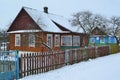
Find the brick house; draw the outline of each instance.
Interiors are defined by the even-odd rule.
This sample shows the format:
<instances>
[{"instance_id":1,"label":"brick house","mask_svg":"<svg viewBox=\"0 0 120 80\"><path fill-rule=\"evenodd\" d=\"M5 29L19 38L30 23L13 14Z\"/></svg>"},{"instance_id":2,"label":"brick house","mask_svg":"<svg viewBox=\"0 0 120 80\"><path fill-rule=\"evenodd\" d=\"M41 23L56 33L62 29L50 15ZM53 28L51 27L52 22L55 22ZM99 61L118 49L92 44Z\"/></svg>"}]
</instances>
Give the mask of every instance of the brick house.
<instances>
[{"instance_id":1,"label":"brick house","mask_svg":"<svg viewBox=\"0 0 120 80\"><path fill-rule=\"evenodd\" d=\"M22 7L22 8L10 26L8 30L9 36L10 46L10 50L28 51L32 51L36 52L43 51L47 51L51 49L57 51L55 50L59 50L69 48L78 48L83 46L81 45L87 46L88 44L88 35L83 33L82 34L82 30L80 31L77 30L77 27L72 27L69 21L65 18L64 17L49 13L48 12L48 8L46 7L44 7L44 11L38 11L38 10L26 7Z\"/></svg>"}]
</instances>

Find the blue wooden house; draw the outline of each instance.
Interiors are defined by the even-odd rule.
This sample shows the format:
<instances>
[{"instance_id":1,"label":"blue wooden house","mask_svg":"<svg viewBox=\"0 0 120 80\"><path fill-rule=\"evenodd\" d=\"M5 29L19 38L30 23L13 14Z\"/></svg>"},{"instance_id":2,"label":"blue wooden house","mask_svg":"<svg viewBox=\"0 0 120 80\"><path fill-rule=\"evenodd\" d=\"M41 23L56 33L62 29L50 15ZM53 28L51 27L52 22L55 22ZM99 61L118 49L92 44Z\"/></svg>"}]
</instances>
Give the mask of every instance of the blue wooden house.
<instances>
[{"instance_id":1,"label":"blue wooden house","mask_svg":"<svg viewBox=\"0 0 120 80\"><path fill-rule=\"evenodd\" d=\"M97 46L102 45L115 44L117 43L117 41L115 37L110 35L107 35L104 31L103 32L100 28L96 27L92 30L90 37L89 35L89 45L96 45Z\"/></svg>"}]
</instances>

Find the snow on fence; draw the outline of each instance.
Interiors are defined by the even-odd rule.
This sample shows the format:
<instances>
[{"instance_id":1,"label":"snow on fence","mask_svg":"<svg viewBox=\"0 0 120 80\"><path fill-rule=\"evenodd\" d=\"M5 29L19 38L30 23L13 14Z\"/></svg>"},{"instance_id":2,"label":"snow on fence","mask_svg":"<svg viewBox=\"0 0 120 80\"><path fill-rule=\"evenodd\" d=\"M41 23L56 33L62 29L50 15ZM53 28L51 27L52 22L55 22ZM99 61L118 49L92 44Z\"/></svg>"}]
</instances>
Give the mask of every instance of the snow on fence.
<instances>
[{"instance_id":1,"label":"snow on fence","mask_svg":"<svg viewBox=\"0 0 120 80\"><path fill-rule=\"evenodd\" d=\"M56 69L64 66L67 65L73 64L84 60L88 60L90 58L92 59L98 57L104 56L109 54L109 46L104 46L100 47L91 47L85 48L75 49L71 49L63 51L55 52L41 52L33 53L25 54L21 54L20 61L19 59L20 63L20 76L21 78L29 75L41 73Z\"/></svg>"}]
</instances>

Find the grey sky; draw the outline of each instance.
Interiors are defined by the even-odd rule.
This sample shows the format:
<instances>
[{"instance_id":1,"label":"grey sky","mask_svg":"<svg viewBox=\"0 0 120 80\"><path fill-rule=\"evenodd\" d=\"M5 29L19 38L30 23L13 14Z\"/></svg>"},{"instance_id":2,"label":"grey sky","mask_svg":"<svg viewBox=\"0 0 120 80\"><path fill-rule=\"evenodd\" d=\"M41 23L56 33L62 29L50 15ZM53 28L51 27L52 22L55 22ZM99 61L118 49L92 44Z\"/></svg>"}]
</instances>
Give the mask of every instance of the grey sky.
<instances>
[{"instance_id":1,"label":"grey sky","mask_svg":"<svg viewBox=\"0 0 120 80\"><path fill-rule=\"evenodd\" d=\"M70 18L72 14L77 12L79 11L83 11L88 10L96 14L100 14L107 17L116 16L120 16L120 9L119 11L120 4L120 0L0 0L0 11L1 9L0 18L0 28L6 28L9 23L14 19L22 7L23 6L34 8L39 10L43 11L43 7L46 6L48 6L50 14L51 13L52 13L63 16L67 18Z\"/></svg>"}]
</instances>

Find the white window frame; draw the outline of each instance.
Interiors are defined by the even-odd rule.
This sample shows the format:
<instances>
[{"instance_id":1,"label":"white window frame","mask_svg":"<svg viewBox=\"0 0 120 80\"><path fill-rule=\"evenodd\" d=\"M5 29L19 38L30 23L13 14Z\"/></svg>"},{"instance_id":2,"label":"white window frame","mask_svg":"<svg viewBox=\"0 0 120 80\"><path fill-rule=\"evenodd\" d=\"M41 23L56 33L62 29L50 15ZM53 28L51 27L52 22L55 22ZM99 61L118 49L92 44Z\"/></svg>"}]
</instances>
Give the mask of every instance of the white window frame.
<instances>
[{"instance_id":1,"label":"white window frame","mask_svg":"<svg viewBox=\"0 0 120 80\"><path fill-rule=\"evenodd\" d=\"M47 45L50 47L54 46L53 45L53 35L51 34L47 34Z\"/></svg>"},{"instance_id":2,"label":"white window frame","mask_svg":"<svg viewBox=\"0 0 120 80\"><path fill-rule=\"evenodd\" d=\"M100 43L105 43L105 41L104 37L100 37Z\"/></svg>"},{"instance_id":3,"label":"white window frame","mask_svg":"<svg viewBox=\"0 0 120 80\"><path fill-rule=\"evenodd\" d=\"M54 42L55 40L54 44L55 42L54 46L55 44L55 47L59 47L60 45L60 36L61 35L57 34L55 36Z\"/></svg>"},{"instance_id":4,"label":"white window frame","mask_svg":"<svg viewBox=\"0 0 120 80\"><path fill-rule=\"evenodd\" d=\"M33 34L29 34L29 47L35 47L35 35Z\"/></svg>"},{"instance_id":5,"label":"white window frame","mask_svg":"<svg viewBox=\"0 0 120 80\"><path fill-rule=\"evenodd\" d=\"M20 46L21 42L21 38L20 34L15 34L15 46Z\"/></svg>"},{"instance_id":6,"label":"white window frame","mask_svg":"<svg viewBox=\"0 0 120 80\"><path fill-rule=\"evenodd\" d=\"M109 41L107 42L111 43L111 37L108 38Z\"/></svg>"},{"instance_id":7,"label":"white window frame","mask_svg":"<svg viewBox=\"0 0 120 80\"><path fill-rule=\"evenodd\" d=\"M93 37L91 37L90 40L91 43L95 43L95 38Z\"/></svg>"},{"instance_id":8,"label":"white window frame","mask_svg":"<svg viewBox=\"0 0 120 80\"><path fill-rule=\"evenodd\" d=\"M65 35L61 37L61 45L64 46L72 46L72 36L70 35ZM63 40L63 38L64 38L64 39ZM64 42L64 43L63 44L63 42Z\"/></svg>"},{"instance_id":9,"label":"white window frame","mask_svg":"<svg viewBox=\"0 0 120 80\"><path fill-rule=\"evenodd\" d=\"M73 46L80 46L80 36L73 36Z\"/></svg>"}]
</instances>

